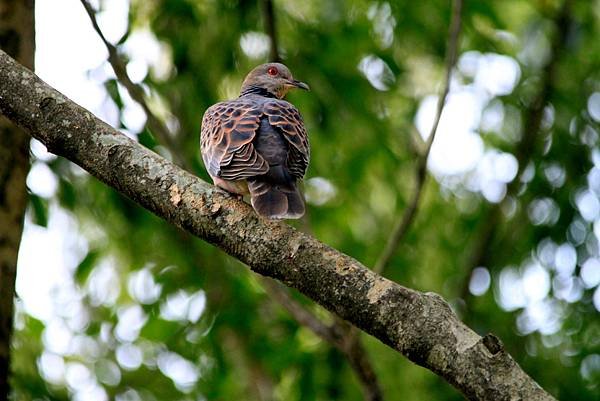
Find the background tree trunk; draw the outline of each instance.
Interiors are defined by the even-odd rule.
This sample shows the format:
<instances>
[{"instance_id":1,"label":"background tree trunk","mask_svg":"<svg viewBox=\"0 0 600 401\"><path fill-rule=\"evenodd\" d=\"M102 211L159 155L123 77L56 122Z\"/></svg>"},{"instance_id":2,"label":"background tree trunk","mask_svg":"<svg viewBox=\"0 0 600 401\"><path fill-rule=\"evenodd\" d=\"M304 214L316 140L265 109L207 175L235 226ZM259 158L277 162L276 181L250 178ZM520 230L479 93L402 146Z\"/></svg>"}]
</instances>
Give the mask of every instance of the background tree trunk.
<instances>
[{"instance_id":1,"label":"background tree trunk","mask_svg":"<svg viewBox=\"0 0 600 401\"><path fill-rule=\"evenodd\" d=\"M29 136L0 115L0 295L0 366L0 399L7 399L10 391L9 381L11 336L13 327L13 317L17 256L22 233L24 216L27 205L26 179L29 168ZM33 70L35 41L34 32L34 0L0 0L0 48Z\"/></svg>"}]
</instances>

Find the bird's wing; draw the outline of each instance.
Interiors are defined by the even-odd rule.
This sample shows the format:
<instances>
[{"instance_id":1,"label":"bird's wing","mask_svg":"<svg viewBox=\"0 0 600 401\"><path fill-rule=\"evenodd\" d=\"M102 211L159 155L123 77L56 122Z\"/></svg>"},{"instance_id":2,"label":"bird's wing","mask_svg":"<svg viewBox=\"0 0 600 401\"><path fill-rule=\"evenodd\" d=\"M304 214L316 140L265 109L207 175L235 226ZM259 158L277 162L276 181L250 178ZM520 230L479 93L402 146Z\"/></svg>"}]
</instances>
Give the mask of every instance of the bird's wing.
<instances>
[{"instance_id":1,"label":"bird's wing","mask_svg":"<svg viewBox=\"0 0 600 401\"><path fill-rule=\"evenodd\" d=\"M273 100L265 103L263 111L265 116L267 116L270 124L279 129L283 136L289 144L289 151L287 159L288 168L292 176L301 179L304 175L307 169L310 157L310 150L307 133L304 124L303 120L299 112L291 103L281 100Z\"/></svg>"},{"instance_id":2,"label":"bird's wing","mask_svg":"<svg viewBox=\"0 0 600 401\"><path fill-rule=\"evenodd\" d=\"M261 107L251 102L235 100L216 104L207 109L203 118L201 132L201 147L203 160L207 169L211 176L220 178L224 180L238 180L267 173L269 169L268 163L256 152L252 143L259 125L262 114Z\"/></svg>"}]
</instances>

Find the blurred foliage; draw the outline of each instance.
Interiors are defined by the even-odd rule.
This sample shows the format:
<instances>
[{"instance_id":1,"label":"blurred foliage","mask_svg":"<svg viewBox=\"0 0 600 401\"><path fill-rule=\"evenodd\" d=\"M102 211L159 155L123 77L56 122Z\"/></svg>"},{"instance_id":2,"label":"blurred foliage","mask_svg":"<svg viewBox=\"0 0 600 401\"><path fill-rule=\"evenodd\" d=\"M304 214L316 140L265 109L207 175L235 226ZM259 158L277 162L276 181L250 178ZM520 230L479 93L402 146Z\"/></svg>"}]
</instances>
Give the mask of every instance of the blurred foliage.
<instances>
[{"instance_id":1,"label":"blurred foliage","mask_svg":"<svg viewBox=\"0 0 600 401\"><path fill-rule=\"evenodd\" d=\"M253 273L217 249L170 226L62 159L46 161L59 179L58 192L50 199L32 195L30 213L33 223L46 226L57 203L74 218L85 245L67 291L57 294L60 316L43 323L19 308L14 347L15 400L113 399L120 400L362 400L360 385L342 355L297 323L267 295ZM448 300L476 332L498 334L509 352L540 385L562 400L597 400L600 388L600 291L594 277L599 268L600 124L600 1L575 1L564 48L556 56L556 72L532 160L515 193L501 203L503 183L493 182L500 190L500 197L486 196L484 181L474 186L481 163L457 174L437 174L428 183L417 219L386 273L389 278L419 290L438 292ZM426 96L437 94L441 85L451 2L446 0L381 2L328 0L274 1L281 55L296 77L309 83L313 92L291 94L289 98L303 113L314 149L305 187L310 201L305 225L318 239L372 266L413 191L416 154L423 145L414 122ZM202 112L213 103L236 96L243 75L268 56L260 2L241 0L132 0L129 32L118 42L124 57L136 61L124 48L133 36L143 31L160 44L161 56L143 80L153 106L175 133L178 145L200 178L209 179L200 161L198 141ZM492 2L466 2L459 62L452 88L494 84L504 78L489 73L481 83L467 61L506 55L517 67L516 84L505 93L487 93L474 134L483 141L484 155L515 153L533 97L542 90L540 82L561 0L507 0ZM416 366L372 338L364 338L387 400L459 400L462 396L434 374ZM485 253L485 271L492 277L490 287L472 277L470 264L482 233L492 223L495 234ZM120 127L163 155L168 155L147 130L132 132L123 113ZM103 86L121 111L130 103L115 80L107 77ZM329 322L333 317L297 294L297 299ZM490 108L500 115L498 124L485 124ZM489 221L490 210L500 207L500 221ZM474 296L467 289L480 283L482 295Z\"/></svg>"}]
</instances>

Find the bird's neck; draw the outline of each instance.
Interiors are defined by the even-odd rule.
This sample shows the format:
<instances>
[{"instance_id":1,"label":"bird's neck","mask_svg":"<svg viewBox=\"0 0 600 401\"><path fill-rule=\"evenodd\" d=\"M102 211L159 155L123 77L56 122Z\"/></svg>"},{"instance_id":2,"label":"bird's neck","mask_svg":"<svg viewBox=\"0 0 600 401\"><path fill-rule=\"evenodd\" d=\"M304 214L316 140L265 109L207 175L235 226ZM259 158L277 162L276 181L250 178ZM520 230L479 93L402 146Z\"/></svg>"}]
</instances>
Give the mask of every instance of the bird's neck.
<instances>
[{"instance_id":1,"label":"bird's neck","mask_svg":"<svg viewBox=\"0 0 600 401\"><path fill-rule=\"evenodd\" d=\"M241 97L253 94L265 97L272 98L277 98L277 96L266 89L265 88L253 85L249 85L242 88L240 95L240 97Z\"/></svg>"}]
</instances>

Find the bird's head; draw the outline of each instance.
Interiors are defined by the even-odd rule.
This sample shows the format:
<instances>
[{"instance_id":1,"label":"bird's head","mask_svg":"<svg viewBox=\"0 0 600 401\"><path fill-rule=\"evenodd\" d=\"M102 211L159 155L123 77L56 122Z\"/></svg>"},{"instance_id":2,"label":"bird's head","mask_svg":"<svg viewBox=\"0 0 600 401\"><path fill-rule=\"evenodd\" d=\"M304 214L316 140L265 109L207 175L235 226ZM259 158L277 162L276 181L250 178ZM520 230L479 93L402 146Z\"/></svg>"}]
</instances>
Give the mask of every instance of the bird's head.
<instances>
[{"instance_id":1,"label":"bird's head","mask_svg":"<svg viewBox=\"0 0 600 401\"><path fill-rule=\"evenodd\" d=\"M272 95L280 99L284 98L290 89L298 88L306 90L309 90L309 86L305 83L294 79L291 73L287 67L280 63L266 63L258 66L251 71L246 77L243 82L241 90L242 94L256 88L265 90Z\"/></svg>"}]
</instances>

